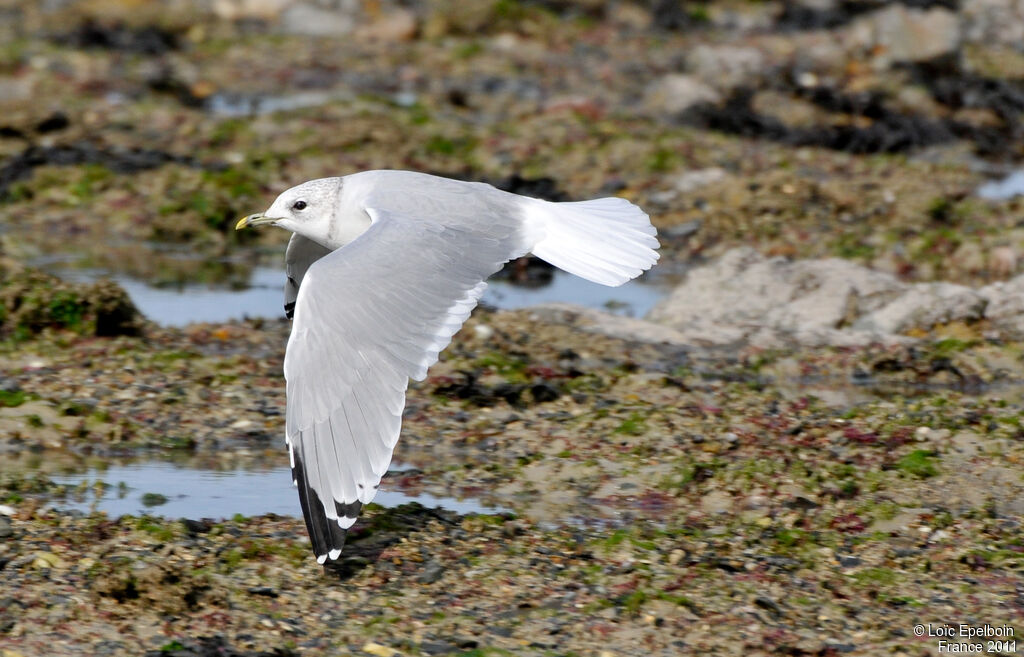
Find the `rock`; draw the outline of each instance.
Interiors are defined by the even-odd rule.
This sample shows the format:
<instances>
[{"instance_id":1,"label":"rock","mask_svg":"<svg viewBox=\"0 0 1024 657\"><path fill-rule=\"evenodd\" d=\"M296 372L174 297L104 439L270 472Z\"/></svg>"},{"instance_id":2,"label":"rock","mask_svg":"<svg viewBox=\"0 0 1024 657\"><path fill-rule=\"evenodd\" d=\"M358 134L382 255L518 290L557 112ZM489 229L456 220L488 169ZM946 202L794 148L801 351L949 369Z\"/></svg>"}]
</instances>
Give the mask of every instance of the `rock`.
<instances>
[{"instance_id":1,"label":"rock","mask_svg":"<svg viewBox=\"0 0 1024 657\"><path fill-rule=\"evenodd\" d=\"M722 97L715 89L693 76L675 73L666 75L656 80L649 85L645 94L645 104L651 111L676 115L699 103L719 103Z\"/></svg>"},{"instance_id":2,"label":"rock","mask_svg":"<svg viewBox=\"0 0 1024 657\"><path fill-rule=\"evenodd\" d=\"M821 12L830 11L835 11L839 9L840 3L838 0L797 0L793 4L798 8L799 8Z\"/></svg>"},{"instance_id":3,"label":"rock","mask_svg":"<svg viewBox=\"0 0 1024 657\"><path fill-rule=\"evenodd\" d=\"M33 561L32 564L35 568L44 569L56 568L58 569L66 567L66 563L57 555L51 552L37 552Z\"/></svg>"},{"instance_id":4,"label":"rock","mask_svg":"<svg viewBox=\"0 0 1024 657\"><path fill-rule=\"evenodd\" d=\"M293 0L213 0L211 8L217 17L225 20L256 19L268 20L276 18Z\"/></svg>"},{"instance_id":5,"label":"rock","mask_svg":"<svg viewBox=\"0 0 1024 657\"><path fill-rule=\"evenodd\" d=\"M915 328L928 329L933 326L959 320L974 321L983 317L986 301L978 292L964 286L941 282L919 284L908 287L903 293L880 308L864 316L852 324L853 329L889 334L901 333Z\"/></svg>"},{"instance_id":6,"label":"rock","mask_svg":"<svg viewBox=\"0 0 1024 657\"><path fill-rule=\"evenodd\" d=\"M858 566L862 563L861 559L857 557L850 555L838 555L837 559L841 567L846 568L850 568Z\"/></svg>"},{"instance_id":7,"label":"rock","mask_svg":"<svg viewBox=\"0 0 1024 657\"><path fill-rule=\"evenodd\" d=\"M532 385L529 389L535 402L540 403L550 402L558 399L561 395L561 391L556 387L550 384L543 382L539 382Z\"/></svg>"},{"instance_id":8,"label":"rock","mask_svg":"<svg viewBox=\"0 0 1024 657\"><path fill-rule=\"evenodd\" d=\"M1008 339L1024 339L1024 274L1007 281L1000 281L984 287L979 290L980 295L986 300L985 316L992 324L995 329Z\"/></svg>"},{"instance_id":9,"label":"rock","mask_svg":"<svg viewBox=\"0 0 1024 657\"><path fill-rule=\"evenodd\" d=\"M642 7L632 3L615 3L609 10L609 19L616 24L638 31L649 29L653 23L653 17L649 11Z\"/></svg>"},{"instance_id":10,"label":"rock","mask_svg":"<svg viewBox=\"0 0 1024 657\"><path fill-rule=\"evenodd\" d=\"M770 598L764 595L755 597L754 601L757 606L769 612L775 619L785 615L783 610L777 602Z\"/></svg>"},{"instance_id":11,"label":"rock","mask_svg":"<svg viewBox=\"0 0 1024 657\"><path fill-rule=\"evenodd\" d=\"M280 594L273 587L263 586L248 587L248 592L253 595L255 595L273 598L277 598Z\"/></svg>"},{"instance_id":12,"label":"rock","mask_svg":"<svg viewBox=\"0 0 1024 657\"><path fill-rule=\"evenodd\" d=\"M1012 276L1017 270L1019 259L1017 252L1012 246L1003 245L994 247L989 253L988 262L988 271L993 277L1001 278Z\"/></svg>"},{"instance_id":13,"label":"rock","mask_svg":"<svg viewBox=\"0 0 1024 657\"><path fill-rule=\"evenodd\" d=\"M296 35L313 36L341 36L353 32L356 26L354 11L347 11L345 7L331 10L305 3L298 3L285 10L282 16L282 28L287 33Z\"/></svg>"},{"instance_id":14,"label":"rock","mask_svg":"<svg viewBox=\"0 0 1024 657\"><path fill-rule=\"evenodd\" d=\"M1017 47L1024 42L1024 2L1020 0L964 0L960 5L960 12L963 22L963 36L966 41L990 44L1000 44Z\"/></svg>"},{"instance_id":15,"label":"rock","mask_svg":"<svg viewBox=\"0 0 1024 657\"><path fill-rule=\"evenodd\" d=\"M898 343L911 341L901 334L914 329L927 330L938 324L982 319L989 300L981 291L948 283L907 284L886 273L875 271L841 259L790 261L783 258L766 258L748 247L731 250L716 262L692 271L673 293L653 309L647 319L670 327L691 339L699 336L702 342L725 345L744 340L759 347L787 344L830 345L861 345L873 342Z\"/></svg>"},{"instance_id":16,"label":"rock","mask_svg":"<svg viewBox=\"0 0 1024 657\"><path fill-rule=\"evenodd\" d=\"M8 272L0 271L0 308L0 328L9 332L36 331L50 327L84 332L91 326L95 336L138 335L144 322L123 288L111 281L102 280L90 285L65 282L35 269L24 268Z\"/></svg>"},{"instance_id":17,"label":"rock","mask_svg":"<svg viewBox=\"0 0 1024 657\"><path fill-rule=\"evenodd\" d=\"M820 261L827 265L791 262L781 258L766 259L751 248L738 248L730 251L717 261L692 271L668 298L656 306L647 318L685 333L702 332L714 343L727 344L765 329L781 332L831 331L841 325L847 317L850 299L880 299L886 295L895 296L902 291L902 285L890 277L841 260Z\"/></svg>"},{"instance_id":18,"label":"rock","mask_svg":"<svg viewBox=\"0 0 1024 657\"><path fill-rule=\"evenodd\" d=\"M482 2L462 2L458 0L437 0L430 3L430 12L423 27L423 36L432 39L451 34L476 35L487 31L495 17L492 3Z\"/></svg>"},{"instance_id":19,"label":"rock","mask_svg":"<svg viewBox=\"0 0 1024 657\"><path fill-rule=\"evenodd\" d=\"M399 657L402 653L390 647L373 642L368 642L362 646L362 651L378 657Z\"/></svg>"},{"instance_id":20,"label":"rock","mask_svg":"<svg viewBox=\"0 0 1024 657\"><path fill-rule=\"evenodd\" d=\"M690 52L687 58L688 67L696 77L719 90L731 89L748 81L762 71L767 65L766 58L758 49L748 47L699 45Z\"/></svg>"},{"instance_id":21,"label":"rock","mask_svg":"<svg viewBox=\"0 0 1024 657\"><path fill-rule=\"evenodd\" d=\"M0 515L0 539L7 539L13 536L14 532L12 528L10 519L5 515Z\"/></svg>"},{"instance_id":22,"label":"rock","mask_svg":"<svg viewBox=\"0 0 1024 657\"><path fill-rule=\"evenodd\" d=\"M959 49L961 38L960 22L956 14L946 9L934 8L926 11L906 8L903 4L892 4L854 22L847 31L848 45L878 52L878 57L886 62L923 61L954 53Z\"/></svg>"},{"instance_id":23,"label":"rock","mask_svg":"<svg viewBox=\"0 0 1024 657\"><path fill-rule=\"evenodd\" d=\"M678 175L671 180L674 190L682 194L688 194L699 189L723 180L728 176L727 172L721 167L712 167L710 168L688 171Z\"/></svg>"},{"instance_id":24,"label":"rock","mask_svg":"<svg viewBox=\"0 0 1024 657\"><path fill-rule=\"evenodd\" d=\"M816 81L811 71L825 72L842 70L849 57L846 48L831 32L823 31L811 31L804 33L796 33L791 36L794 49L794 61L797 68L805 72L798 77L801 86L815 86L812 81Z\"/></svg>"},{"instance_id":25,"label":"rock","mask_svg":"<svg viewBox=\"0 0 1024 657\"><path fill-rule=\"evenodd\" d=\"M411 40L415 36L418 29L418 23L415 13L405 9L397 9L383 16L359 32L361 36L373 40L389 42L398 42Z\"/></svg>"},{"instance_id":26,"label":"rock","mask_svg":"<svg viewBox=\"0 0 1024 657\"><path fill-rule=\"evenodd\" d=\"M213 522L206 520L198 520L186 518L182 518L180 521L189 535L193 537L202 534L209 532L213 527Z\"/></svg>"},{"instance_id":27,"label":"rock","mask_svg":"<svg viewBox=\"0 0 1024 657\"><path fill-rule=\"evenodd\" d=\"M460 648L455 644L444 641L425 641L418 645L420 651L429 655L448 654L460 651Z\"/></svg>"},{"instance_id":28,"label":"rock","mask_svg":"<svg viewBox=\"0 0 1024 657\"><path fill-rule=\"evenodd\" d=\"M701 502L701 507L707 513L712 514L727 513L733 506L733 499L731 495L722 490L713 490L702 497Z\"/></svg>"},{"instance_id":29,"label":"rock","mask_svg":"<svg viewBox=\"0 0 1024 657\"><path fill-rule=\"evenodd\" d=\"M24 77L0 76L0 102L8 102L28 99L32 96L33 88L31 81L28 77Z\"/></svg>"},{"instance_id":30,"label":"rock","mask_svg":"<svg viewBox=\"0 0 1024 657\"><path fill-rule=\"evenodd\" d=\"M856 644L835 642L826 642L825 645L827 650L835 653L846 653L855 651L857 648Z\"/></svg>"},{"instance_id":31,"label":"rock","mask_svg":"<svg viewBox=\"0 0 1024 657\"><path fill-rule=\"evenodd\" d=\"M436 561L431 561L426 564L418 579L421 583L430 584L439 581L443 575L444 569L440 563Z\"/></svg>"},{"instance_id":32,"label":"rock","mask_svg":"<svg viewBox=\"0 0 1024 657\"><path fill-rule=\"evenodd\" d=\"M687 222L659 230L659 238L684 239L696 234L704 223L700 220L692 220Z\"/></svg>"},{"instance_id":33,"label":"rock","mask_svg":"<svg viewBox=\"0 0 1024 657\"><path fill-rule=\"evenodd\" d=\"M101 280L92 285L87 292L89 304L95 315L95 335L102 337L108 337L122 335L140 335L143 321L138 310L124 289L118 284L108 280Z\"/></svg>"}]
</instances>

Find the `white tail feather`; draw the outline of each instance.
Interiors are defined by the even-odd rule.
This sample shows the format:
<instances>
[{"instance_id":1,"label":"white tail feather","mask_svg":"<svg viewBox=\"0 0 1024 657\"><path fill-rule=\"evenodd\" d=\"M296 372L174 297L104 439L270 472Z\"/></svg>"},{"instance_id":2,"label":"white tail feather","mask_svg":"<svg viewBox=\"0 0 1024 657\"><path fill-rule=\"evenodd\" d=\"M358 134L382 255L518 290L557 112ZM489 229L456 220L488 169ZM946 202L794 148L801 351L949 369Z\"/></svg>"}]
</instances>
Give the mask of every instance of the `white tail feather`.
<instances>
[{"instance_id":1,"label":"white tail feather","mask_svg":"<svg viewBox=\"0 0 1024 657\"><path fill-rule=\"evenodd\" d=\"M588 280L608 286L618 286L634 278L654 265L658 258L656 232L647 215L637 206L622 198L610 197L588 201L555 203L531 198L525 209L527 222L539 228L544 236L533 248L533 254L555 266Z\"/></svg>"}]
</instances>

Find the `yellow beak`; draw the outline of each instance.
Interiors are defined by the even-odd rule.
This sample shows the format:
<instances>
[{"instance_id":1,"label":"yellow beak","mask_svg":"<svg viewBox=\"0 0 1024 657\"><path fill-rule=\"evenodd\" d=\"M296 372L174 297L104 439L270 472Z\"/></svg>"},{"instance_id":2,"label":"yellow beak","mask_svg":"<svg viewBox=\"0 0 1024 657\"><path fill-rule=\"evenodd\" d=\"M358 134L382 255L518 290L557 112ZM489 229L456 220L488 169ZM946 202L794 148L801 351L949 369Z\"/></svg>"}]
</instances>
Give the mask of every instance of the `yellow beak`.
<instances>
[{"instance_id":1,"label":"yellow beak","mask_svg":"<svg viewBox=\"0 0 1024 657\"><path fill-rule=\"evenodd\" d=\"M276 218L268 217L260 213L255 213L242 218L236 223L235 229L240 230L247 227L258 226L272 223L276 221Z\"/></svg>"}]
</instances>

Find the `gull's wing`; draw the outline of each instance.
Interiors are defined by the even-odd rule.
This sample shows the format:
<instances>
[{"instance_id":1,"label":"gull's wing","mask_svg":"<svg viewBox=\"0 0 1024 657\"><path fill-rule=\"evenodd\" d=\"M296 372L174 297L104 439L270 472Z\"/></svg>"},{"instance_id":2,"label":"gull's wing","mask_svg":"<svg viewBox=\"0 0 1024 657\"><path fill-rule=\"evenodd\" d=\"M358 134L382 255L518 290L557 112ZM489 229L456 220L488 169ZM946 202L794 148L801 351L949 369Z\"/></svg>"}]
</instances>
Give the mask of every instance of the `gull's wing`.
<instances>
[{"instance_id":1,"label":"gull's wing","mask_svg":"<svg viewBox=\"0 0 1024 657\"><path fill-rule=\"evenodd\" d=\"M307 270L313 263L331 252L331 250L297 233L293 233L287 246L285 260L286 275L284 311L288 319L292 319L299 288Z\"/></svg>"},{"instance_id":2,"label":"gull's wing","mask_svg":"<svg viewBox=\"0 0 1024 657\"><path fill-rule=\"evenodd\" d=\"M357 239L311 264L299 289L285 361L288 398L286 432L293 474L317 562L339 557L347 528L353 524L362 506L373 499L398 439L409 378L421 380L475 306L486 285L483 281L507 261L527 251L521 220L514 208L488 209L473 201L460 207L455 197L432 204L428 198L415 214L366 208L373 224ZM440 209L458 210L440 218Z\"/></svg>"}]
</instances>

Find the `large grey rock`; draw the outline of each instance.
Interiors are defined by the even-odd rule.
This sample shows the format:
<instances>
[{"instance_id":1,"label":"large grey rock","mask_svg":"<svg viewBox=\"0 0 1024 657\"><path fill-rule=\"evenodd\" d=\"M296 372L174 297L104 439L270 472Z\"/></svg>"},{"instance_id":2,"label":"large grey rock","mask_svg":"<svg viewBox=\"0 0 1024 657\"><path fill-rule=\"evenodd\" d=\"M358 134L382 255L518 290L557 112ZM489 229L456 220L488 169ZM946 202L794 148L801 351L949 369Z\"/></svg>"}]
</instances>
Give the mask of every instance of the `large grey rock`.
<instances>
[{"instance_id":1,"label":"large grey rock","mask_svg":"<svg viewBox=\"0 0 1024 657\"><path fill-rule=\"evenodd\" d=\"M873 342L893 343L909 341L902 333L953 321L981 319L989 299L979 291L948 283L907 284L886 273L872 270L841 259L793 261L782 258L766 258L748 247L729 251L721 259L690 272L685 281L651 311L648 320L669 326L687 337L701 336L701 342L716 344L748 343L766 347L793 344L856 346Z\"/></svg>"},{"instance_id":2,"label":"large grey rock","mask_svg":"<svg viewBox=\"0 0 1024 657\"><path fill-rule=\"evenodd\" d=\"M959 17L953 12L940 8L926 10L910 9L901 4L892 4L853 22L845 33L847 45L864 50L871 50L877 53L876 60L887 62L921 61L957 52L961 41L961 29Z\"/></svg>"},{"instance_id":3,"label":"large grey rock","mask_svg":"<svg viewBox=\"0 0 1024 657\"><path fill-rule=\"evenodd\" d=\"M689 271L685 280L644 319L628 318L570 304L549 304L531 309L537 318L623 339L685 347L741 347L783 348L794 346L864 346L872 344L909 344L918 341L911 333L958 321L982 321L1002 338L1024 340L1024 275L977 289L946 282L906 283L893 276L840 259L798 260L765 257L751 248L733 248L717 260Z\"/></svg>"}]
</instances>

